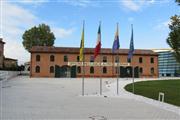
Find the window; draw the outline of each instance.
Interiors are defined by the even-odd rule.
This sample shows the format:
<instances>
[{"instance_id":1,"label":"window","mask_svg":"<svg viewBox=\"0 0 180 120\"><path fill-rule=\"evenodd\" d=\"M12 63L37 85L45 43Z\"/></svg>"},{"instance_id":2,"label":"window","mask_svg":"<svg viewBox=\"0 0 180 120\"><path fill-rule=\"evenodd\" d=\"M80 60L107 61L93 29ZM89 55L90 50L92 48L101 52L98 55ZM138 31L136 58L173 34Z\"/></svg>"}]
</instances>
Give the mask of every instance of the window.
<instances>
[{"instance_id":1,"label":"window","mask_svg":"<svg viewBox=\"0 0 180 120\"><path fill-rule=\"evenodd\" d=\"M151 57L151 63L154 63L154 58Z\"/></svg>"},{"instance_id":2,"label":"window","mask_svg":"<svg viewBox=\"0 0 180 120\"><path fill-rule=\"evenodd\" d=\"M90 62L94 62L94 56L90 56Z\"/></svg>"},{"instance_id":3,"label":"window","mask_svg":"<svg viewBox=\"0 0 180 120\"><path fill-rule=\"evenodd\" d=\"M54 66L51 66L50 69L50 73L54 73Z\"/></svg>"},{"instance_id":4,"label":"window","mask_svg":"<svg viewBox=\"0 0 180 120\"><path fill-rule=\"evenodd\" d=\"M105 67L103 67L103 72L104 74L107 73L107 68Z\"/></svg>"},{"instance_id":5,"label":"window","mask_svg":"<svg viewBox=\"0 0 180 120\"><path fill-rule=\"evenodd\" d=\"M90 73L93 74L94 72L94 67L90 67Z\"/></svg>"},{"instance_id":6,"label":"window","mask_svg":"<svg viewBox=\"0 0 180 120\"><path fill-rule=\"evenodd\" d=\"M80 57L78 55L77 57L77 62L81 61L80 60Z\"/></svg>"},{"instance_id":7,"label":"window","mask_svg":"<svg viewBox=\"0 0 180 120\"><path fill-rule=\"evenodd\" d=\"M139 71L141 75L143 72L143 68L141 66Z\"/></svg>"},{"instance_id":8,"label":"window","mask_svg":"<svg viewBox=\"0 0 180 120\"><path fill-rule=\"evenodd\" d=\"M107 62L107 56L103 56L103 62Z\"/></svg>"},{"instance_id":9,"label":"window","mask_svg":"<svg viewBox=\"0 0 180 120\"><path fill-rule=\"evenodd\" d=\"M127 62L130 63L131 63L131 59L128 59L127 57Z\"/></svg>"},{"instance_id":10,"label":"window","mask_svg":"<svg viewBox=\"0 0 180 120\"><path fill-rule=\"evenodd\" d=\"M35 71L36 73L40 73L40 67L38 66L36 66Z\"/></svg>"},{"instance_id":11,"label":"window","mask_svg":"<svg viewBox=\"0 0 180 120\"><path fill-rule=\"evenodd\" d=\"M54 55L51 55L50 57L50 61L53 62L54 60Z\"/></svg>"},{"instance_id":12,"label":"window","mask_svg":"<svg viewBox=\"0 0 180 120\"><path fill-rule=\"evenodd\" d=\"M142 63L143 61L142 57L139 57L139 63Z\"/></svg>"},{"instance_id":13,"label":"window","mask_svg":"<svg viewBox=\"0 0 180 120\"><path fill-rule=\"evenodd\" d=\"M66 54L64 57L64 62L68 62L68 58Z\"/></svg>"},{"instance_id":14,"label":"window","mask_svg":"<svg viewBox=\"0 0 180 120\"><path fill-rule=\"evenodd\" d=\"M119 57L117 55L115 58L115 62L118 63L119 61Z\"/></svg>"},{"instance_id":15,"label":"window","mask_svg":"<svg viewBox=\"0 0 180 120\"><path fill-rule=\"evenodd\" d=\"M154 74L154 68L151 68L151 74Z\"/></svg>"},{"instance_id":16,"label":"window","mask_svg":"<svg viewBox=\"0 0 180 120\"><path fill-rule=\"evenodd\" d=\"M77 73L81 73L81 67L79 65L77 68Z\"/></svg>"},{"instance_id":17,"label":"window","mask_svg":"<svg viewBox=\"0 0 180 120\"><path fill-rule=\"evenodd\" d=\"M40 61L40 55L36 55L36 61Z\"/></svg>"}]
</instances>

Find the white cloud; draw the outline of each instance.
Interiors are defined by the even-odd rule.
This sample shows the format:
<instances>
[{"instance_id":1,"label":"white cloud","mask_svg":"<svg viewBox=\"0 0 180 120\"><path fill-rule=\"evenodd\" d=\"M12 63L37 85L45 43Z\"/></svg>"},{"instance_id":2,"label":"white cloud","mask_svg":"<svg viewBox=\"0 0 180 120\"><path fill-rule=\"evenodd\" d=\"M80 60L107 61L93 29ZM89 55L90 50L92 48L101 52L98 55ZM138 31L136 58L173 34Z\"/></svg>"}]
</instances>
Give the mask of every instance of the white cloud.
<instances>
[{"instance_id":1,"label":"white cloud","mask_svg":"<svg viewBox=\"0 0 180 120\"><path fill-rule=\"evenodd\" d=\"M133 22L134 20L134 18L133 17L129 17L128 20L129 22Z\"/></svg>"},{"instance_id":2,"label":"white cloud","mask_svg":"<svg viewBox=\"0 0 180 120\"><path fill-rule=\"evenodd\" d=\"M147 7L149 5L157 4L168 3L171 1L169 0L120 0L121 5L127 10L134 11L136 12L141 10L143 7Z\"/></svg>"},{"instance_id":3,"label":"white cloud","mask_svg":"<svg viewBox=\"0 0 180 120\"><path fill-rule=\"evenodd\" d=\"M30 5L28 4L38 6L44 3L51 2L48 0L9 0L9 2L18 3L23 4L27 5L25 4Z\"/></svg>"},{"instance_id":4,"label":"white cloud","mask_svg":"<svg viewBox=\"0 0 180 120\"><path fill-rule=\"evenodd\" d=\"M165 20L167 21L159 22L154 28L154 29L159 31L166 30L169 28L170 20Z\"/></svg>"},{"instance_id":5,"label":"white cloud","mask_svg":"<svg viewBox=\"0 0 180 120\"><path fill-rule=\"evenodd\" d=\"M74 29L72 28L68 29L58 28L57 27L53 27L52 30L55 35L56 38L65 38L71 35L74 31Z\"/></svg>"},{"instance_id":6,"label":"white cloud","mask_svg":"<svg viewBox=\"0 0 180 120\"><path fill-rule=\"evenodd\" d=\"M1 23L2 27L2 31L1 35L6 43L5 46L5 57L10 57L16 59L18 59L20 64L21 64L26 61L29 61L29 55L26 51L22 45L22 39L21 37L25 29L26 28L30 27L30 26L35 24L38 19L36 16L35 16L29 11L19 6L6 1L3 1L2 4L2 8L1 15L2 19Z\"/></svg>"},{"instance_id":7,"label":"white cloud","mask_svg":"<svg viewBox=\"0 0 180 120\"><path fill-rule=\"evenodd\" d=\"M5 46L5 57L9 57L11 58L18 59L20 64L21 64L30 60L30 56L29 54L24 48L22 44L22 35L26 29L28 29L33 26L37 25L40 23L42 23L42 20L33 14L31 10L30 12L29 10L22 7L19 5L13 3L15 2L11 2L3 1L1 7L2 5L1 17L2 21L1 19L2 32L0 33L6 43ZM50 25L51 29L54 30L56 39L57 38L65 38L69 36L73 33L74 29L66 29L55 27Z\"/></svg>"},{"instance_id":8,"label":"white cloud","mask_svg":"<svg viewBox=\"0 0 180 120\"><path fill-rule=\"evenodd\" d=\"M91 6L97 6L98 1L84 0L61 0L63 1L58 1L60 2L68 4L74 6L84 7Z\"/></svg>"},{"instance_id":9,"label":"white cloud","mask_svg":"<svg viewBox=\"0 0 180 120\"><path fill-rule=\"evenodd\" d=\"M135 2L132 0L122 0L121 2L124 7L130 9L128 10L137 11L140 9L141 6L142 5ZM144 1L145 0L143 0L143 1Z\"/></svg>"}]
</instances>

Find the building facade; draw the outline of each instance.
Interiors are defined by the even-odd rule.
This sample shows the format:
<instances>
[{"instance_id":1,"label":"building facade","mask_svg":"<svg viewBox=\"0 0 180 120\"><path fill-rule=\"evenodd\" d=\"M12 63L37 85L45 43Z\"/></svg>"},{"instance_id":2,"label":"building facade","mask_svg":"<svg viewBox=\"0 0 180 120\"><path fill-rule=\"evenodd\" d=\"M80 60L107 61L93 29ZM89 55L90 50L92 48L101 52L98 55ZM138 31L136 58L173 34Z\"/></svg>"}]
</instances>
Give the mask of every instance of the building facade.
<instances>
[{"instance_id":1,"label":"building facade","mask_svg":"<svg viewBox=\"0 0 180 120\"><path fill-rule=\"evenodd\" d=\"M1 37L0 40L0 69L4 68L3 67L4 57L4 47L5 41L4 43Z\"/></svg>"},{"instance_id":2,"label":"building facade","mask_svg":"<svg viewBox=\"0 0 180 120\"><path fill-rule=\"evenodd\" d=\"M162 77L175 77L180 76L180 65L177 61L176 63L176 60L173 54L173 50L169 49L155 49L157 50L153 50L153 51L158 53L159 54L158 58L159 66L158 65L159 71L159 76Z\"/></svg>"},{"instance_id":3,"label":"building facade","mask_svg":"<svg viewBox=\"0 0 180 120\"><path fill-rule=\"evenodd\" d=\"M17 59L7 58L5 58L4 61L4 67L7 69L11 69L9 68L16 69L18 66Z\"/></svg>"},{"instance_id":4,"label":"building facade","mask_svg":"<svg viewBox=\"0 0 180 120\"><path fill-rule=\"evenodd\" d=\"M85 74L84 72L85 77L118 77L116 76L123 77L132 77L132 66L134 69L134 76L137 77L158 77L158 54L150 50L135 50L135 52L133 58L129 64L127 60L128 50L129 49L120 49L118 52L118 56L117 54L113 54L111 49L105 48L101 49L101 58L100 55L94 60L93 56L94 54L94 49L92 48L86 48L84 51L85 57L84 68L82 62L79 62L79 48L56 47L38 46L34 46L31 50L30 76L33 77L81 77L83 74L83 67L85 71Z\"/></svg>"}]
</instances>

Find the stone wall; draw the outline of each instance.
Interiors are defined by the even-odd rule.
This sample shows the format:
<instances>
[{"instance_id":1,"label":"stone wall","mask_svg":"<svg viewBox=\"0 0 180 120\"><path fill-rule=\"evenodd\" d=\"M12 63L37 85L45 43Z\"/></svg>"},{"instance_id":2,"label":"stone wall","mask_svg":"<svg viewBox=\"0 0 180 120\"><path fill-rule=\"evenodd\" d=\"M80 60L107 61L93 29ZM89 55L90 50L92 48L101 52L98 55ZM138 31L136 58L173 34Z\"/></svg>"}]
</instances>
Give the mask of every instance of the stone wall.
<instances>
[{"instance_id":1,"label":"stone wall","mask_svg":"<svg viewBox=\"0 0 180 120\"><path fill-rule=\"evenodd\" d=\"M20 72L18 71L0 71L0 81L3 80L11 79L12 78L18 76Z\"/></svg>"}]
</instances>

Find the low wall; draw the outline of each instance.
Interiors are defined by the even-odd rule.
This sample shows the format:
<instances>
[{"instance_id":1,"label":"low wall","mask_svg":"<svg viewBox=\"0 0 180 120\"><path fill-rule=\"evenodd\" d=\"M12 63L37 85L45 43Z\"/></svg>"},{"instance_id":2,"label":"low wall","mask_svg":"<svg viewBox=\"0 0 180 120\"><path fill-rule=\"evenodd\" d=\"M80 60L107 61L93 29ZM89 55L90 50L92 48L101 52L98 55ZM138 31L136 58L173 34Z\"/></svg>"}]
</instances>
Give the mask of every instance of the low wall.
<instances>
[{"instance_id":1,"label":"low wall","mask_svg":"<svg viewBox=\"0 0 180 120\"><path fill-rule=\"evenodd\" d=\"M17 74L18 76L20 72L18 71L0 71L0 81L3 80L11 79L12 78L17 76Z\"/></svg>"}]
</instances>

